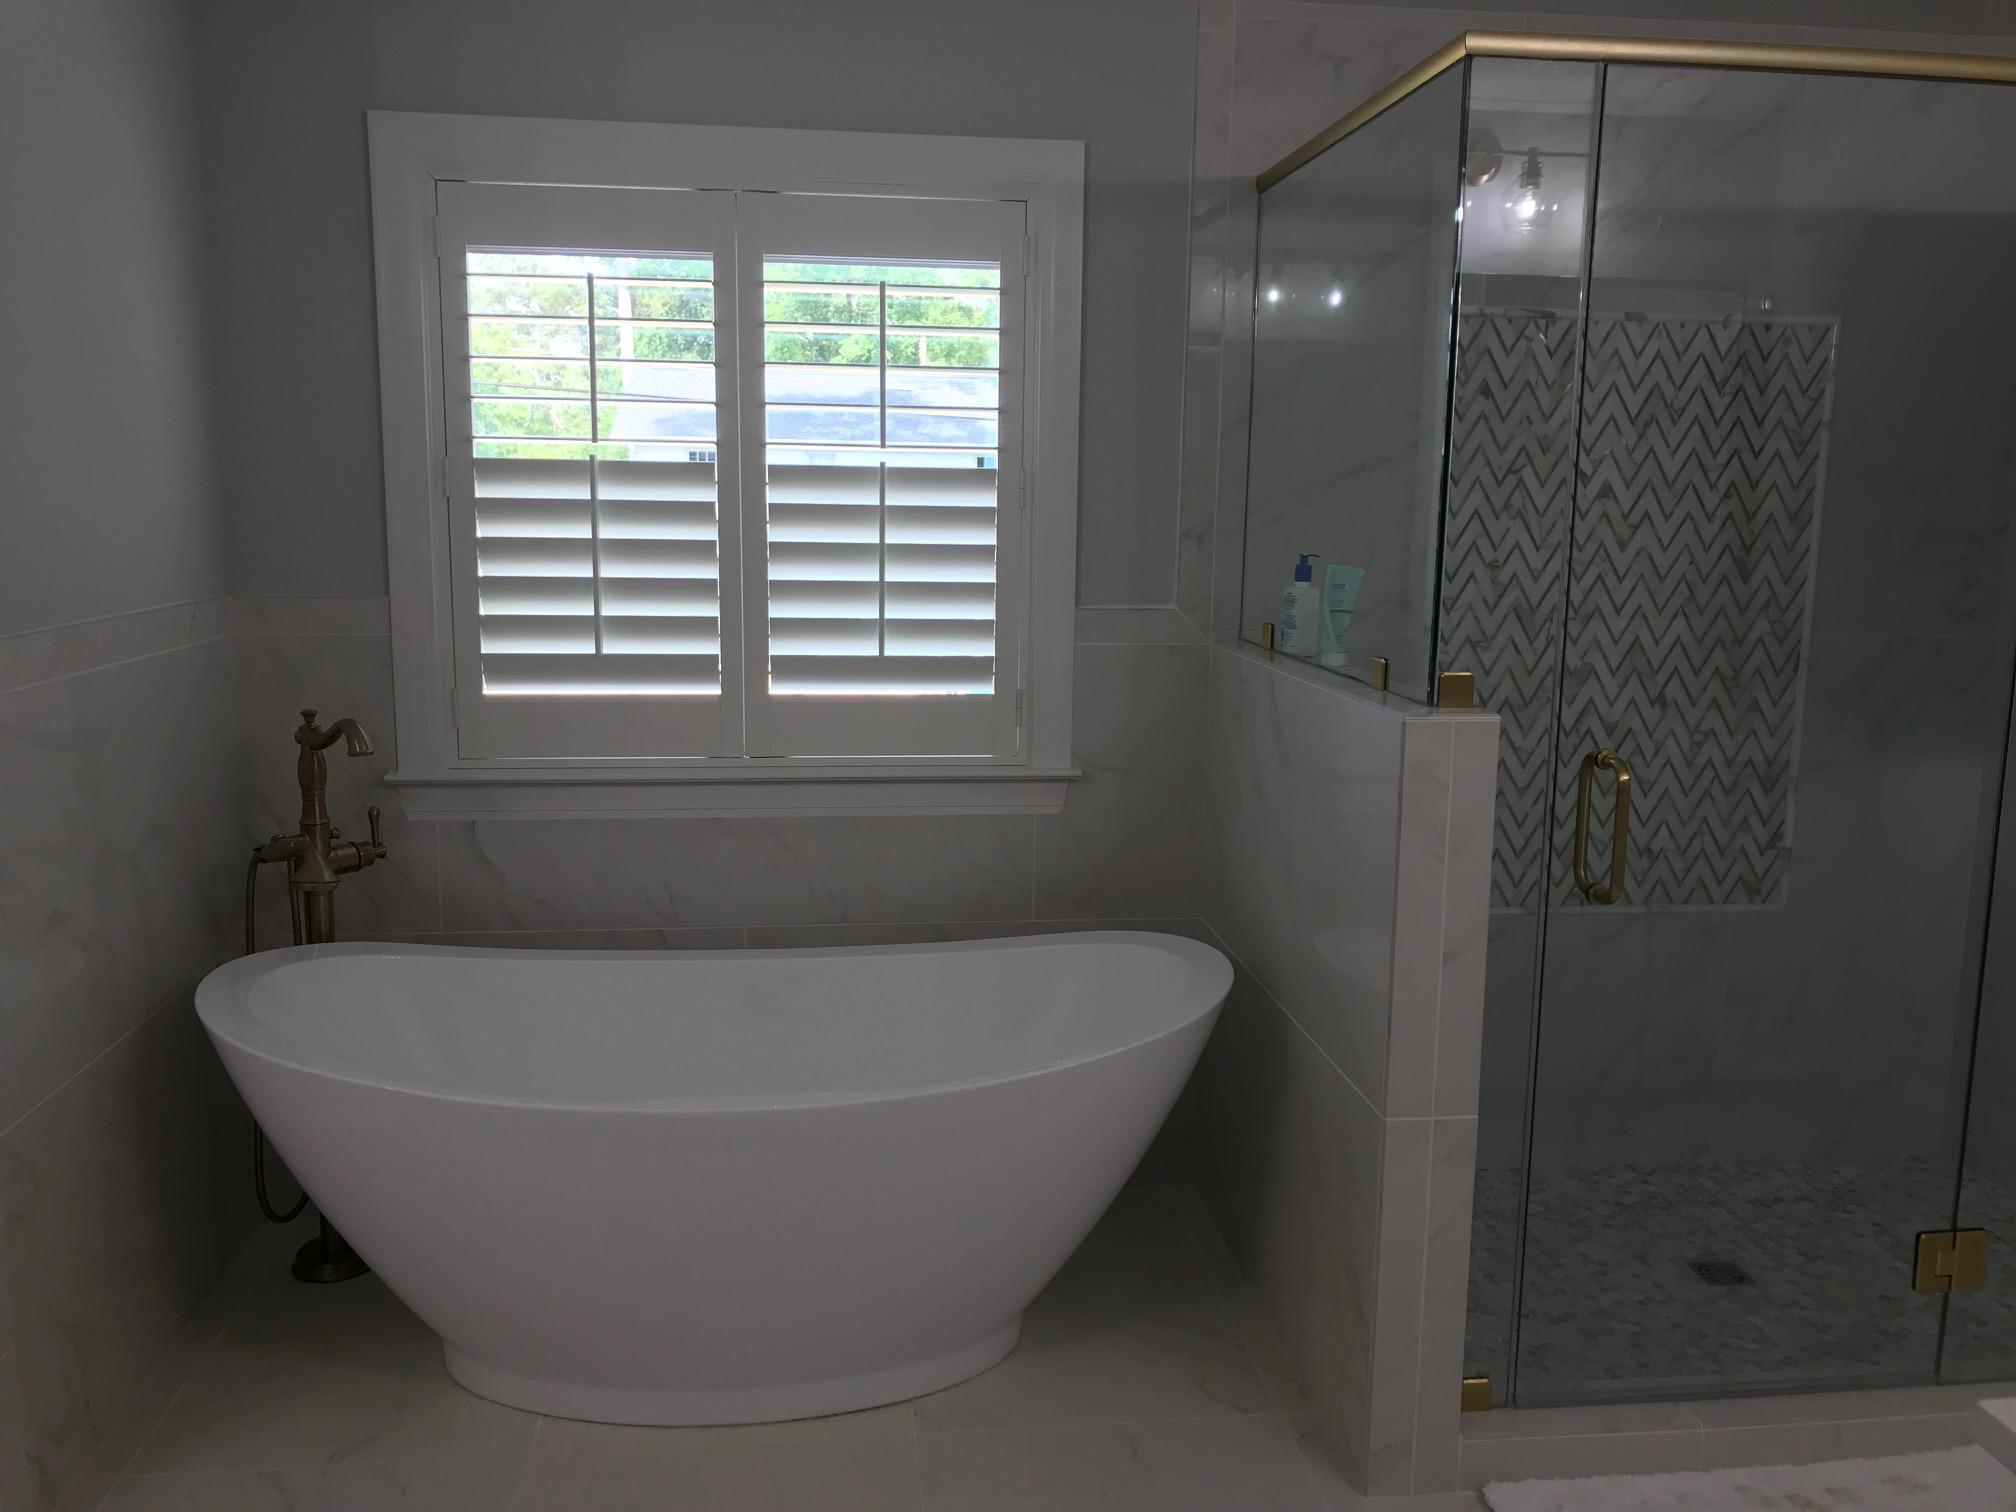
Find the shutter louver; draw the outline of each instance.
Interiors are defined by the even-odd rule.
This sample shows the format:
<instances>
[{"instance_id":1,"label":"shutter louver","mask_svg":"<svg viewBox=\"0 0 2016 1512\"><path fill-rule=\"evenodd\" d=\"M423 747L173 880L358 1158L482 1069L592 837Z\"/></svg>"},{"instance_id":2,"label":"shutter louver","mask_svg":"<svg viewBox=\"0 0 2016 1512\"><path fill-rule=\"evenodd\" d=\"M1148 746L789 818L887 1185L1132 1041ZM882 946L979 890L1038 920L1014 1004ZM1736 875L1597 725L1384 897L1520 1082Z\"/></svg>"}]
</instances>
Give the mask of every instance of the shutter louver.
<instances>
[{"instance_id":1,"label":"shutter louver","mask_svg":"<svg viewBox=\"0 0 2016 1512\"><path fill-rule=\"evenodd\" d=\"M473 251L467 255L475 563L482 686L485 696L577 697L719 695L722 689L712 267L710 259Z\"/></svg>"},{"instance_id":2,"label":"shutter louver","mask_svg":"<svg viewBox=\"0 0 2016 1512\"><path fill-rule=\"evenodd\" d=\"M1001 276L997 265L881 265L766 261L763 268L769 691L773 697L990 695L995 689Z\"/></svg>"}]
</instances>

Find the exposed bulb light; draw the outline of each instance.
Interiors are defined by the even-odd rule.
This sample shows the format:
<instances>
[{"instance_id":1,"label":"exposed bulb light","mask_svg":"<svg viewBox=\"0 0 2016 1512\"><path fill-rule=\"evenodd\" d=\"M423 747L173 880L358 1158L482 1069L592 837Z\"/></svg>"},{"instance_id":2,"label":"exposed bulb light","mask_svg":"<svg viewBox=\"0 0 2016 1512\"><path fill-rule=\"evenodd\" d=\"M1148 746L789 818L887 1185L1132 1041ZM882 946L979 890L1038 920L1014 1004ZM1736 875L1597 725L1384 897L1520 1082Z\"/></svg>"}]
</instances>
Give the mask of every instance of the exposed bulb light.
<instances>
[{"instance_id":1,"label":"exposed bulb light","mask_svg":"<svg viewBox=\"0 0 2016 1512\"><path fill-rule=\"evenodd\" d=\"M1268 304L1277 304L1282 297L1280 288L1276 286L1267 288L1265 296Z\"/></svg>"},{"instance_id":2,"label":"exposed bulb light","mask_svg":"<svg viewBox=\"0 0 2016 1512\"><path fill-rule=\"evenodd\" d=\"M1344 302L1344 291L1339 287L1334 287L1328 291L1325 297L1326 304L1333 309L1341 306Z\"/></svg>"},{"instance_id":3,"label":"exposed bulb light","mask_svg":"<svg viewBox=\"0 0 2016 1512\"><path fill-rule=\"evenodd\" d=\"M1525 156L1515 187L1503 205L1503 220L1508 229L1516 234L1530 235L1550 225L1558 208L1558 203L1548 201L1543 195L1543 173L1540 155L1537 149L1530 149Z\"/></svg>"}]
</instances>

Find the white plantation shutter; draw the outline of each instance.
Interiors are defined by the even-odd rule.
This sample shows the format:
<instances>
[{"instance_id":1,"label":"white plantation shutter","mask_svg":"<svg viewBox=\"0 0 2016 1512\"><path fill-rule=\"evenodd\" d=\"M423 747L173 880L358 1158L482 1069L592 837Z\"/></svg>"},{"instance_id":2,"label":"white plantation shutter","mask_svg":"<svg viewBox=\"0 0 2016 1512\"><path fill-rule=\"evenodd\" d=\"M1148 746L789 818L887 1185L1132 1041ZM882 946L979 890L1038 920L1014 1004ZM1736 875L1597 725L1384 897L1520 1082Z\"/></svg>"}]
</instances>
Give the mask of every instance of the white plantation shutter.
<instances>
[{"instance_id":1,"label":"white plantation shutter","mask_svg":"<svg viewBox=\"0 0 2016 1512\"><path fill-rule=\"evenodd\" d=\"M723 499L733 500L734 343L719 336L733 318L733 194L441 184L439 202L449 450L445 465L455 638L456 730L462 756L645 759L740 754L737 531L723 528Z\"/></svg>"},{"instance_id":2,"label":"white plantation shutter","mask_svg":"<svg viewBox=\"0 0 2016 1512\"><path fill-rule=\"evenodd\" d=\"M879 461L848 466L770 464L767 488L769 560L769 648L772 692L779 694L975 695L993 693L996 609L997 481L993 469L887 465Z\"/></svg>"},{"instance_id":3,"label":"white plantation shutter","mask_svg":"<svg viewBox=\"0 0 2016 1512\"><path fill-rule=\"evenodd\" d=\"M447 444L444 469L457 755L471 761L748 759L1011 760L1018 756L1027 593L1022 443L1024 206L1018 202L440 183L437 196Z\"/></svg>"},{"instance_id":4,"label":"white plantation shutter","mask_svg":"<svg viewBox=\"0 0 2016 1512\"><path fill-rule=\"evenodd\" d=\"M477 591L482 685L487 695L718 695L721 690L716 493L713 465L596 459L585 462L479 457L474 460Z\"/></svg>"},{"instance_id":5,"label":"white plantation shutter","mask_svg":"<svg viewBox=\"0 0 2016 1512\"><path fill-rule=\"evenodd\" d=\"M1020 443L1022 206L992 203L772 194L745 197L738 215L741 285L762 295L747 299L740 338L745 407L759 411L742 422L746 592L750 610L747 705L751 753L818 756L1009 756L1016 752L1021 620Z\"/></svg>"}]
</instances>

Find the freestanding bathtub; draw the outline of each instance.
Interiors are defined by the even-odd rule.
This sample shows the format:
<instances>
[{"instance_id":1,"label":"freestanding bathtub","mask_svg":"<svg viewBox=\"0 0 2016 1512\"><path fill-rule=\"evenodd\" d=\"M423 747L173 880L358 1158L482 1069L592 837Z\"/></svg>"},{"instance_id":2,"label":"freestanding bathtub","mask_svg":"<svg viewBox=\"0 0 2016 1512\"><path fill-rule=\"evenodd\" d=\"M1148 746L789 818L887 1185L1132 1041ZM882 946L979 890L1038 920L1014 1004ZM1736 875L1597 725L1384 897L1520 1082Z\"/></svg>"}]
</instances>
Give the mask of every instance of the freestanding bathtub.
<instances>
[{"instance_id":1,"label":"freestanding bathtub","mask_svg":"<svg viewBox=\"0 0 2016 1512\"><path fill-rule=\"evenodd\" d=\"M637 1424L725 1424L836 1413L918 1395L986 1370L1014 1347L1022 1313L1115 1197L1188 1077L1232 979L1228 961L1209 946L1162 934L1103 932L919 946L738 952L523 951L350 944L272 950L220 966L198 988L198 1013L253 1113L319 1205L398 1296L442 1336L454 1378L481 1395L546 1414Z\"/></svg>"}]
</instances>

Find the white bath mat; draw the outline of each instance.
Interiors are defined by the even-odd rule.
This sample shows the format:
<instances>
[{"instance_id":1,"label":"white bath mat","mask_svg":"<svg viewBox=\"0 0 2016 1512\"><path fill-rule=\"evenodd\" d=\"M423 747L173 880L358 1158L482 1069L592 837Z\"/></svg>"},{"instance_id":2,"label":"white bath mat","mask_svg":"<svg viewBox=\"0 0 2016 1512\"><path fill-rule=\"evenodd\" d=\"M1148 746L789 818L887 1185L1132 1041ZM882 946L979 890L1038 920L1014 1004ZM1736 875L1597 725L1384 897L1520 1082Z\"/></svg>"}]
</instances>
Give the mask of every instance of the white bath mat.
<instances>
[{"instance_id":1,"label":"white bath mat","mask_svg":"<svg viewBox=\"0 0 2016 1512\"><path fill-rule=\"evenodd\" d=\"M1707 1471L1491 1483L1483 1495L1492 1512L1838 1512L2012 1512L2016 1507L2016 1478L1982 1448L1971 1447L1891 1457Z\"/></svg>"}]
</instances>

